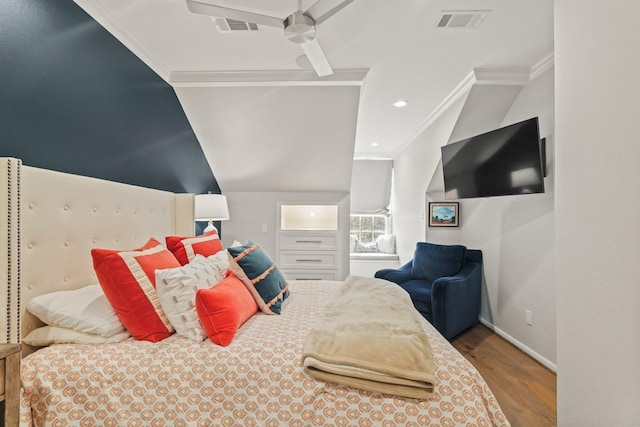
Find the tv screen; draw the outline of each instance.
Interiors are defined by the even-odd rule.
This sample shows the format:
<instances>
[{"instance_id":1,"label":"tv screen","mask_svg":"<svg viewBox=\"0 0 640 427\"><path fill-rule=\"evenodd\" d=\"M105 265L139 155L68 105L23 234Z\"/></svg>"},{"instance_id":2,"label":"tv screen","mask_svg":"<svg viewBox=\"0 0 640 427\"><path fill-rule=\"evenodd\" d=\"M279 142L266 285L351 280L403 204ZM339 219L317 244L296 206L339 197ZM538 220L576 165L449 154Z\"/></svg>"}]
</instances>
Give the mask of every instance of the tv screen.
<instances>
[{"instance_id":1,"label":"tv screen","mask_svg":"<svg viewBox=\"0 0 640 427\"><path fill-rule=\"evenodd\" d=\"M540 193L544 193L544 145L540 140L538 118L529 119L441 147L445 190L445 200L457 199Z\"/></svg>"}]
</instances>

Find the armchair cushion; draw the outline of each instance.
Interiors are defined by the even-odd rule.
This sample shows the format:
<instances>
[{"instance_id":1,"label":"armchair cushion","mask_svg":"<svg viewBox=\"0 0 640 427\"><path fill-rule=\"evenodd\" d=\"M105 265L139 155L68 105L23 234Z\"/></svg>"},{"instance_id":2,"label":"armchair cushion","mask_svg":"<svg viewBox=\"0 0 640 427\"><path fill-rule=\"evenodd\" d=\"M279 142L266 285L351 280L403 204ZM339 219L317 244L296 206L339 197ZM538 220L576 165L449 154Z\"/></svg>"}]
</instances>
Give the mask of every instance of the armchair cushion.
<instances>
[{"instance_id":1,"label":"armchair cushion","mask_svg":"<svg viewBox=\"0 0 640 427\"><path fill-rule=\"evenodd\" d=\"M439 245L426 242L419 242L416 246L412 266L411 276L416 279L420 279L425 280L430 283L439 277L454 276L464 267L464 263L466 247L461 245Z\"/></svg>"},{"instance_id":2,"label":"armchair cushion","mask_svg":"<svg viewBox=\"0 0 640 427\"><path fill-rule=\"evenodd\" d=\"M423 280L417 279L412 279L399 284L402 288L408 292L416 309L431 322L432 304L432 287Z\"/></svg>"}]
</instances>

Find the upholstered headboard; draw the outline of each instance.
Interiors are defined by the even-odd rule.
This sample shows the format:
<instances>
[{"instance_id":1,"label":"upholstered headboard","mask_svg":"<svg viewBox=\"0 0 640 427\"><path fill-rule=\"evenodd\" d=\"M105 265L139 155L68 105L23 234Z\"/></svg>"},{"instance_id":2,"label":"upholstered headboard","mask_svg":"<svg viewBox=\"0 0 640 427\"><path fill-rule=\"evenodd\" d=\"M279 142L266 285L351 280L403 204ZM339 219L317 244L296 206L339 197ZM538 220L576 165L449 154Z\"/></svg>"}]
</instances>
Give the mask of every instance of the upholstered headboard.
<instances>
[{"instance_id":1,"label":"upholstered headboard","mask_svg":"<svg viewBox=\"0 0 640 427\"><path fill-rule=\"evenodd\" d=\"M151 236L163 242L166 235L192 235L194 231L193 195L173 193L25 166L17 159L0 158L0 173L7 183L0 192L3 216L0 255L2 293L0 303L7 303L7 310L0 315L0 342L17 342L41 323L24 310L32 297L56 290L73 289L97 283L90 253L91 248L131 249L142 246Z\"/></svg>"}]
</instances>

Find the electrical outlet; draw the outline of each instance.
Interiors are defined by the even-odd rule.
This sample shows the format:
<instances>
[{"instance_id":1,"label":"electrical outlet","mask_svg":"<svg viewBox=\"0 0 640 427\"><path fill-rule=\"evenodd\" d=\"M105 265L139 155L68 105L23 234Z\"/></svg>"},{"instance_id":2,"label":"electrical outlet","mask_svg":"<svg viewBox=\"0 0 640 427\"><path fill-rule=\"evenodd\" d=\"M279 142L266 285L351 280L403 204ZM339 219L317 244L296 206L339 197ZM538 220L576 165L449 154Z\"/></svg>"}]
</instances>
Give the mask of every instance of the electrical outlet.
<instances>
[{"instance_id":1,"label":"electrical outlet","mask_svg":"<svg viewBox=\"0 0 640 427\"><path fill-rule=\"evenodd\" d=\"M533 318L532 311L528 310L525 310L525 320L528 325L532 326L533 324Z\"/></svg>"},{"instance_id":2,"label":"electrical outlet","mask_svg":"<svg viewBox=\"0 0 640 427\"><path fill-rule=\"evenodd\" d=\"M261 228L262 233L266 233L267 231L267 224L263 224L262 223Z\"/></svg>"}]
</instances>

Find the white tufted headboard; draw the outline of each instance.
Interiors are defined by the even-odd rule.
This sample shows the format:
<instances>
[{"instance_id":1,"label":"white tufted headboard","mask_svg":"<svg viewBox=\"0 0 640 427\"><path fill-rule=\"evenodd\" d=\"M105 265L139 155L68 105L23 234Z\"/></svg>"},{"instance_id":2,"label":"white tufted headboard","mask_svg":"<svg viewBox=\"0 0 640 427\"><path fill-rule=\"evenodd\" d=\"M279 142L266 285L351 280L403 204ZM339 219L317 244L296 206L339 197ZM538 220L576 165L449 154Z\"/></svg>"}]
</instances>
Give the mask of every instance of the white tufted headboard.
<instances>
[{"instance_id":1,"label":"white tufted headboard","mask_svg":"<svg viewBox=\"0 0 640 427\"><path fill-rule=\"evenodd\" d=\"M33 297L56 290L71 289L97 283L90 253L91 248L131 249L142 246L151 236L163 242L166 235L192 235L194 231L193 194L178 194L25 166L17 159L0 158L0 174L7 179L7 186L0 191L3 218L0 248L1 292L0 303L7 302L7 311L0 316L0 342L17 342L34 328L40 325L39 320L25 311L26 304Z\"/></svg>"}]
</instances>

